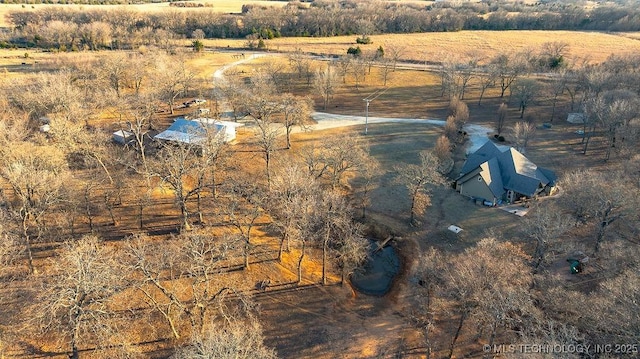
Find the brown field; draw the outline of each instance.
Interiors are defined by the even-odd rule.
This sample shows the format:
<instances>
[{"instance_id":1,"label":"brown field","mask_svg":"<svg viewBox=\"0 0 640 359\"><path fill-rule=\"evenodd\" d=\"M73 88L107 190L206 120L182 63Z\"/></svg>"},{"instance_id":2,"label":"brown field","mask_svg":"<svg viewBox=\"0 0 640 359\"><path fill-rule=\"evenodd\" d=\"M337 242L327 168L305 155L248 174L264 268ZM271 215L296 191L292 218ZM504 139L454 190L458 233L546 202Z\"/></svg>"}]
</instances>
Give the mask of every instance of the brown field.
<instances>
[{"instance_id":1,"label":"brown field","mask_svg":"<svg viewBox=\"0 0 640 359\"><path fill-rule=\"evenodd\" d=\"M569 45L566 58L569 62L579 64L583 62L598 63L603 61L612 54L621 55L636 54L640 49L639 33L612 33L590 32L513 30L515 31L471 31L407 34L371 35L373 43L368 45L356 45L356 35L324 38L282 38L272 39L265 42L269 50L277 52L292 52L300 48L306 51L321 54L344 55L349 47L360 46L364 52L374 52L380 45L387 51L393 46L402 49L401 56L403 60L418 62L439 62L443 60L458 58L462 55L476 55L486 60L500 53L512 53L526 51L537 51L545 42L563 42ZM244 40L212 40L204 41L207 46L224 48L228 47L244 47Z\"/></svg>"}]
</instances>

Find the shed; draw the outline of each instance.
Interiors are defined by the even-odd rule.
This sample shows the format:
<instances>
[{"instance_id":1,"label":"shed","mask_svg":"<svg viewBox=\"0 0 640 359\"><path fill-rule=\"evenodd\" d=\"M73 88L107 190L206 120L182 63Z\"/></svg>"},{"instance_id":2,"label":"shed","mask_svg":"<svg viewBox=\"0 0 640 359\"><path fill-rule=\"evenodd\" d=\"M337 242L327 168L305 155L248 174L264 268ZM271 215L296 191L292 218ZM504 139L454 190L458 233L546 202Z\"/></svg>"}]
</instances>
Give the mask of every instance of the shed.
<instances>
[{"instance_id":1,"label":"shed","mask_svg":"<svg viewBox=\"0 0 640 359\"><path fill-rule=\"evenodd\" d=\"M216 136L222 136L223 142L230 142L236 139L236 128L244 125L234 122L220 121L208 118L199 118L192 120L188 120L182 117L176 119L172 125L166 130L154 136L154 139L192 144L197 144L203 142L206 138L208 131L213 131Z\"/></svg>"},{"instance_id":2,"label":"shed","mask_svg":"<svg viewBox=\"0 0 640 359\"><path fill-rule=\"evenodd\" d=\"M134 135L132 132L124 130L120 130L115 132L114 132L112 136L113 141L122 145L125 145L131 143L134 139Z\"/></svg>"},{"instance_id":3,"label":"shed","mask_svg":"<svg viewBox=\"0 0 640 359\"><path fill-rule=\"evenodd\" d=\"M569 113L567 117L567 122L574 124L583 124L585 121L585 117L584 113Z\"/></svg>"}]
</instances>

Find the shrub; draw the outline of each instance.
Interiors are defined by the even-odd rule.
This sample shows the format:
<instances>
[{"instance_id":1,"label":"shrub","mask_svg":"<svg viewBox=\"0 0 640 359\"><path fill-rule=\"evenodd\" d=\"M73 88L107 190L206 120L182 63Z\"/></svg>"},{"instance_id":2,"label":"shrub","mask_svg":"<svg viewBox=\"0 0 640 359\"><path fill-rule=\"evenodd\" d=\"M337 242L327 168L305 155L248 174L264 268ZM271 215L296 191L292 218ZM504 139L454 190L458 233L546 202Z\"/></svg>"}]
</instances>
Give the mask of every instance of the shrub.
<instances>
[{"instance_id":1,"label":"shrub","mask_svg":"<svg viewBox=\"0 0 640 359\"><path fill-rule=\"evenodd\" d=\"M202 41L198 40L194 40L192 43L193 49L195 52L199 52L203 51L204 47L204 45Z\"/></svg>"},{"instance_id":2,"label":"shrub","mask_svg":"<svg viewBox=\"0 0 640 359\"><path fill-rule=\"evenodd\" d=\"M362 51L359 46L357 47L349 47L348 51L347 49L347 54L351 55L355 57L359 57L361 55Z\"/></svg>"},{"instance_id":3,"label":"shrub","mask_svg":"<svg viewBox=\"0 0 640 359\"><path fill-rule=\"evenodd\" d=\"M371 44L372 42L371 38L367 36L362 36L364 37L359 37L356 39L356 43L359 44Z\"/></svg>"}]
</instances>

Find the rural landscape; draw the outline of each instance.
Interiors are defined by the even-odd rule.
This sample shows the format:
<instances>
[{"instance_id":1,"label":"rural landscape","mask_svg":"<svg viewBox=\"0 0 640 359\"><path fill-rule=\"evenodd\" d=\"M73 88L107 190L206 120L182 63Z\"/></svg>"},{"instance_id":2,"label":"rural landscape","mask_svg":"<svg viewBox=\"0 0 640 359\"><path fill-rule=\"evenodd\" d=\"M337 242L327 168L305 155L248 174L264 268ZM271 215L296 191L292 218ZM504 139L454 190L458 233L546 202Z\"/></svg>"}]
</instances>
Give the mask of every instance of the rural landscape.
<instances>
[{"instance_id":1,"label":"rural landscape","mask_svg":"<svg viewBox=\"0 0 640 359\"><path fill-rule=\"evenodd\" d=\"M5 1L0 7L0 358L428 358L638 358L640 349L640 11L636 1L492 1L348 0L272 1L204 0L163 2L112 0Z\"/></svg>"}]
</instances>

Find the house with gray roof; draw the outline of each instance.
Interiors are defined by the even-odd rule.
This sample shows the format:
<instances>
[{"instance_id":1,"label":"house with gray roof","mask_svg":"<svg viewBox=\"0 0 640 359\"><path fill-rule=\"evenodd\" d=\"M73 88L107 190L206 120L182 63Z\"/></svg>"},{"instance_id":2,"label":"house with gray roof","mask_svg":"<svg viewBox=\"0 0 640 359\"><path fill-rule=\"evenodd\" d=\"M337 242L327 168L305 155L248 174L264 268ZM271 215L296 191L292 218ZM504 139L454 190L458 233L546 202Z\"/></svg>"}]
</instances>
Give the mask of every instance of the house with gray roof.
<instances>
[{"instance_id":1,"label":"house with gray roof","mask_svg":"<svg viewBox=\"0 0 640 359\"><path fill-rule=\"evenodd\" d=\"M474 153L470 154L463 166L460 175L455 182L456 190L465 196L490 202L495 205L504 201L511 203L523 198L532 198L542 195L549 195L554 192L557 179L553 171L539 167L514 148L510 147L499 147L489 140Z\"/></svg>"}]
</instances>

